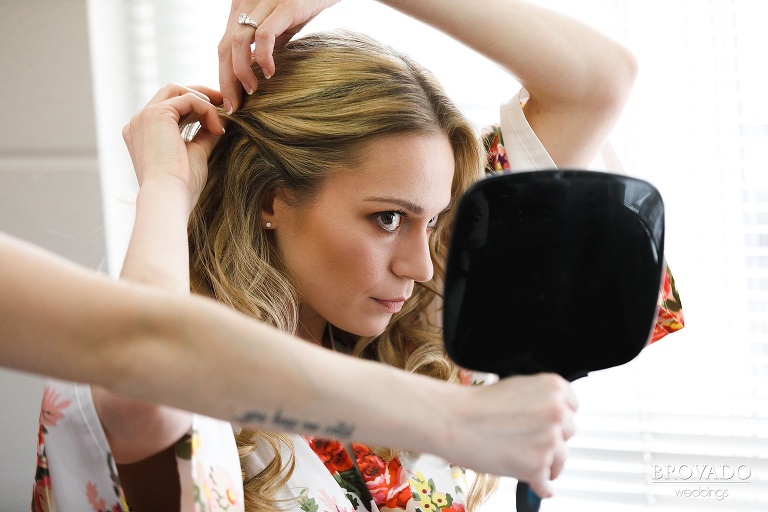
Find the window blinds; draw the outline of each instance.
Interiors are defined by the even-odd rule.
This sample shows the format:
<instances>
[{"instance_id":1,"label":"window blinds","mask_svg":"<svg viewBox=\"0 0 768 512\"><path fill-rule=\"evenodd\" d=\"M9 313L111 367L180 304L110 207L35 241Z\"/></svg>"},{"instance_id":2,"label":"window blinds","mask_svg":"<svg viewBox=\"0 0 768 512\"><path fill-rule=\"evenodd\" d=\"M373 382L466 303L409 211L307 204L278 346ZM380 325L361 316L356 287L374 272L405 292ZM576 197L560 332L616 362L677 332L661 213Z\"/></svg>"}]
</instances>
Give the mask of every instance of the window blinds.
<instances>
[{"instance_id":1,"label":"window blinds","mask_svg":"<svg viewBox=\"0 0 768 512\"><path fill-rule=\"evenodd\" d=\"M626 367L606 371L575 384L583 405L578 420L580 431L571 444L571 455L564 476L557 482L558 498L544 504L542 511L726 510L752 511L765 510L768 499L768 410L765 406L768 344L765 327L768 319L766 275L768 194L766 176L768 137L768 104L761 93L768 83L761 54L768 45L768 36L759 20L765 19L767 5L756 1L678 1L666 2L615 2L616 25L623 27L624 42L639 55L642 72L629 109L618 131L629 172L657 183L667 202L667 258L678 280L688 327L654 345Z\"/></svg>"}]
</instances>

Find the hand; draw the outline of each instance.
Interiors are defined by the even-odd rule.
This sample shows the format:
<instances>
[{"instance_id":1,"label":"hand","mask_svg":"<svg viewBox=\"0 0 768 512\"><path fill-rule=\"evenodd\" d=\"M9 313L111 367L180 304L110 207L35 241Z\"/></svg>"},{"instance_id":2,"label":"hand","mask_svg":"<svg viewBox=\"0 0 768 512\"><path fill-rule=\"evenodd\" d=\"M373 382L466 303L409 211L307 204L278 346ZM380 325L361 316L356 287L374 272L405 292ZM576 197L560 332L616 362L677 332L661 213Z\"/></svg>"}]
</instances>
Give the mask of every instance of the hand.
<instances>
[{"instance_id":1,"label":"hand","mask_svg":"<svg viewBox=\"0 0 768 512\"><path fill-rule=\"evenodd\" d=\"M558 476L562 470L567 456L566 442L575 432L574 414L578 406L577 399L568 382L555 374L539 374L532 376L506 378L495 384L466 389L471 395L463 412L467 412L456 425L461 429L453 447L455 454L445 454L449 460L479 471L502 475L511 475L528 483L538 496L544 498L553 496L550 481ZM464 460L455 457L464 451Z\"/></svg>"},{"instance_id":2,"label":"hand","mask_svg":"<svg viewBox=\"0 0 768 512\"><path fill-rule=\"evenodd\" d=\"M223 95L223 109L230 113L239 108L243 89L250 94L257 90L258 82L251 68L252 60L256 61L261 68L265 77L270 78L276 71L272 54L275 48L281 48L312 19L323 10L339 2L341 0L232 0L232 5L226 29L218 47L220 87ZM238 24L238 18L241 13L246 14L258 24L258 28ZM250 44L254 44L252 52Z\"/></svg>"},{"instance_id":3,"label":"hand","mask_svg":"<svg viewBox=\"0 0 768 512\"><path fill-rule=\"evenodd\" d=\"M187 192L190 202L190 211L196 202L207 178L207 160L220 135L224 133L222 121L214 104L221 104L221 93L203 86L190 88L171 83L158 91L148 104L125 125L122 132L131 157L140 186L148 180L170 178L177 181ZM179 122L188 116L196 118L202 127L191 141L185 142L181 136Z\"/></svg>"}]
</instances>

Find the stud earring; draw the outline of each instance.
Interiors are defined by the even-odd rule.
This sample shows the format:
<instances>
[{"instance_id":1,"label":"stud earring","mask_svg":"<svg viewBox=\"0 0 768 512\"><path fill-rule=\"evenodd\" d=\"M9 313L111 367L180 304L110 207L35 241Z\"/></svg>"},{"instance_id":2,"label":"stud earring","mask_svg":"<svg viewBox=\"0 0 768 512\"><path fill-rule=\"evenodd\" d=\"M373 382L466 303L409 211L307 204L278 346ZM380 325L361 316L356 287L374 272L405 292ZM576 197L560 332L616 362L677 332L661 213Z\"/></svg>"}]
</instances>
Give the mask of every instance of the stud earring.
<instances>
[{"instance_id":1,"label":"stud earring","mask_svg":"<svg viewBox=\"0 0 768 512\"><path fill-rule=\"evenodd\" d=\"M265 226L268 230L269 229L272 227L272 223L271 222L267 222Z\"/></svg>"}]
</instances>

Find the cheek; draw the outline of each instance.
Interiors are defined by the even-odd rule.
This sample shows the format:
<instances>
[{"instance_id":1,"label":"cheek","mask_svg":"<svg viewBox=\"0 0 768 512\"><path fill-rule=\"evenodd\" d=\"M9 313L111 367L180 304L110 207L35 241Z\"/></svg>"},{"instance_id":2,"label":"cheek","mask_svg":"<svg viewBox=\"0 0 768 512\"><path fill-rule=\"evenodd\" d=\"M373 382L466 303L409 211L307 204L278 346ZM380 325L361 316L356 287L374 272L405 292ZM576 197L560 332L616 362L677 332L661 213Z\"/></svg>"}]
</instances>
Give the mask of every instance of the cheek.
<instances>
[{"instance_id":1,"label":"cheek","mask_svg":"<svg viewBox=\"0 0 768 512\"><path fill-rule=\"evenodd\" d=\"M290 238L283 239L281 244L289 271L296 280L300 294L308 300L330 300L330 296L335 296L334 303L344 299L339 295L363 294L383 280L386 272L386 246L371 239L364 226L348 227L344 229L311 219L292 232Z\"/></svg>"},{"instance_id":2,"label":"cheek","mask_svg":"<svg viewBox=\"0 0 768 512\"><path fill-rule=\"evenodd\" d=\"M328 244L325 248L325 253L329 256L327 260L328 270L335 274L336 280L341 283L366 289L380 280L385 270L384 266L385 262L384 251L371 241L362 236L356 236L352 233L346 233L340 236L338 233L332 238L327 239Z\"/></svg>"}]
</instances>

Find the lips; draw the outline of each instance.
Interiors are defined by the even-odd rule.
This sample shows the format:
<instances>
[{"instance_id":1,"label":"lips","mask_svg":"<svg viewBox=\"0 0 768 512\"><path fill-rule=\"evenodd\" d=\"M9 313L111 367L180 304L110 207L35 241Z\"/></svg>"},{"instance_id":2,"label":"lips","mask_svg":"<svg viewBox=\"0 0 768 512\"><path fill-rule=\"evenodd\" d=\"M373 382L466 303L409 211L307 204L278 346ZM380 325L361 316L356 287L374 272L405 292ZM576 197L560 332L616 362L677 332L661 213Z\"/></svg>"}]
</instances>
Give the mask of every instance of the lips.
<instances>
[{"instance_id":1,"label":"lips","mask_svg":"<svg viewBox=\"0 0 768 512\"><path fill-rule=\"evenodd\" d=\"M379 299L378 299L374 298L373 300L377 303L387 311L391 313L395 313L399 312L402 308L406 299L406 298Z\"/></svg>"}]
</instances>

